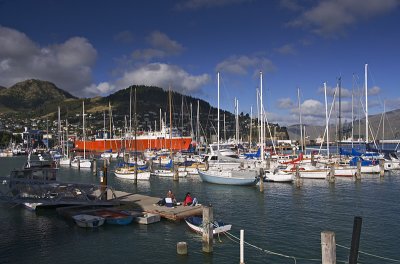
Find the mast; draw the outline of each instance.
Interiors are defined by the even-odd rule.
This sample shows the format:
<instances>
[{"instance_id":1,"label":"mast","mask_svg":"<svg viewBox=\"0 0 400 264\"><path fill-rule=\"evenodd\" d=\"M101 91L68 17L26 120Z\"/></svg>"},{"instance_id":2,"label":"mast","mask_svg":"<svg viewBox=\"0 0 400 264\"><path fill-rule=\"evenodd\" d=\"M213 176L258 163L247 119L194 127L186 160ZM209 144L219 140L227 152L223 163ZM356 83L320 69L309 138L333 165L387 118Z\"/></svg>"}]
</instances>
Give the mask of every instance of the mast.
<instances>
[{"instance_id":1,"label":"mast","mask_svg":"<svg viewBox=\"0 0 400 264\"><path fill-rule=\"evenodd\" d=\"M353 80L352 95L351 99L352 105L352 119L351 124L352 128L351 133L351 145L353 149L354 139L354 73L353 75Z\"/></svg>"},{"instance_id":2,"label":"mast","mask_svg":"<svg viewBox=\"0 0 400 264\"><path fill-rule=\"evenodd\" d=\"M198 144L200 140L199 133L200 120L199 113L199 99L197 102L197 117L196 132L196 141Z\"/></svg>"},{"instance_id":3,"label":"mast","mask_svg":"<svg viewBox=\"0 0 400 264\"><path fill-rule=\"evenodd\" d=\"M384 147L385 131L385 122L386 114L385 105L386 101L384 99L384 107L383 120L382 135L382 144L381 149L383 152Z\"/></svg>"},{"instance_id":4,"label":"mast","mask_svg":"<svg viewBox=\"0 0 400 264\"><path fill-rule=\"evenodd\" d=\"M132 132L132 85L130 88L130 99L129 103L130 101L129 108L129 133L131 138ZM136 87L135 90L136 92Z\"/></svg>"},{"instance_id":5,"label":"mast","mask_svg":"<svg viewBox=\"0 0 400 264\"><path fill-rule=\"evenodd\" d=\"M250 128L249 143L249 148L251 148L252 134L252 107L251 105L250 112Z\"/></svg>"},{"instance_id":6,"label":"mast","mask_svg":"<svg viewBox=\"0 0 400 264\"><path fill-rule=\"evenodd\" d=\"M261 159L262 162L264 159L264 118L263 111L264 113L263 106L263 88L262 84L263 80L262 75L262 71L260 71L260 120L261 124L260 135Z\"/></svg>"},{"instance_id":7,"label":"mast","mask_svg":"<svg viewBox=\"0 0 400 264\"><path fill-rule=\"evenodd\" d=\"M224 142L226 142L226 118L225 111L223 117L224 131Z\"/></svg>"},{"instance_id":8,"label":"mast","mask_svg":"<svg viewBox=\"0 0 400 264\"><path fill-rule=\"evenodd\" d=\"M171 160L172 158L172 95L171 88L170 86L169 93L169 104L170 120L170 129L169 133L170 137L170 148Z\"/></svg>"},{"instance_id":9,"label":"mast","mask_svg":"<svg viewBox=\"0 0 400 264\"><path fill-rule=\"evenodd\" d=\"M84 100L83 101L82 119L83 121L82 120L83 124L82 122L83 126L83 136L84 148L83 157L85 160L86 149L85 151L86 147L85 134L85 115Z\"/></svg>"},{"instance_id":10,"label":"mast","mask_svg":"<svg viewBox=\"0 0 400 264\"><path fill-rule=\"evenodd\" d=\"M61 147L61 126L60 111L60 106L58 106L58 143L60 149Z\"/></svg>"},{"instance_id":11,"label":"mast","mask_svg":"<svg viewBox=\"0 0 400 264\"><path fill-rule=\"evenodd\" d=\"M324 86L325 102L325 106L326 124L326 143L327 151L328 159L330 154L329 149L329 121L328 112L327 95L327 87L326 82L324 82Z\"/></svg>"},{"instance_id":12,"label":"mast","mask_svg":"<svg viewBox=\"0 0 400 264\"><path fill-rule=\"evenodd\" d=\"M365 142L368 143L369 141L369 134L368 127L369 129L368 116L368 85L367 74L368 64L365 64L365 103L366 105L365 109L366 127L366 137Z\"/></svg>"},{"instance_id":13,"label":"mast","mask_svg":"<svg viewBox=\"0 0 400 264\"><path fill-rule=\"evenodd\" d=\"M69 146L68 131L68 121L66 118L66 149L67 155L65 156L69 157Z\"/></svg>"},{"instance_id":14,"label":"mast","mask_svg":"<svg viewBox=\"0 0 400 264\"><path fill-rule=\"evenodd\" d=\"M341 77L339 77L338 80L339 97L339 107L338 112L339 110L338 120L339 124L338 125L338 133L339 149L340 147L340 143L342 139L342 135L341 120Z\"/></svg>"},{"instance_id":15,"label":"mast","mask_svg":"<svg viewBox=\"0 0 400 264\"><path fill-rule=\"evenodd\" d=\"M298 87L297 91L298 89L298 99L299 115L299 121L300 125L299 123L300 129L300 148L301 152L305 151L303 149L303 137L302 120L301 112L300 95L300 90Z\"/></svg>"},{"instance_id":16,"label":"mast","mask_svg":"<svg viewBox=\"0 0 400 264\"><path fill-rule=\"evenodd\" d=\"M219 137L220 131L220 74L218 71L217 76L217 103L218 101L217 106L218 107L217 114L217 146L218 156L219 154L220 146L219 148L220 141Z\"/></svg>"},{"instance_id":17,"label":"mast","mask_svg":"<svg viewBox=\"0 0 400 264\"><path fill-rule=\"evenodd\" d=\"M136 92L136 88L135 86L135 90L134 99L135 99L134 104L134 118L135 118L134 122L134 126L135 148L135 170L134 183L137 184L138 168L138 159L137 154L138 156L137 145L137 99Z\"/></svg>"}]
</instances>

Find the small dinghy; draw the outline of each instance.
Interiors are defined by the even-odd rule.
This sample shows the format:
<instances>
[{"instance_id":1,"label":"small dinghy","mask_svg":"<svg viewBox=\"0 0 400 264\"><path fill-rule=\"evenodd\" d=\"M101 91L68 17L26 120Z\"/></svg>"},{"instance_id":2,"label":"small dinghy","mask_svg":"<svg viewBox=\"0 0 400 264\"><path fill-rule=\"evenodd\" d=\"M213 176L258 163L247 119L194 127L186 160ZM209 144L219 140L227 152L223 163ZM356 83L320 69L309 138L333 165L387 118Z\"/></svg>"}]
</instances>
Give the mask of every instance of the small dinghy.
<instances>
[{"instance_id":1,"label":"small dinghy","mask_svg":"<svg viewBox=\"0 0 400 264\"><path fill-rule=\"evenodd\" d=\"M107 224L120 225L126 225L130 224L133 220L133 216L121 211L109 209L100 209L93 212L94 215L99 216L103 218L105 218Z\"/></svg>"},{"instance_id":2,"label":"small dinghy","mask_svg":"<svg viewBox=\"0 0 400 264\"><path fill-rule=\"evenodd\" d=\"M185 221L189 227L190 228L194 231L200 233L204 232L203 231L203 221L202 217L196 216L192 216L185 218ZM232 225L229 224L229 225L219 221L214 221L213 224L213 233L214 235L226 232L230 230L231 230Z\"/></svg>"},{"instance_id":3,"label":"small dinghy","mask_svg":"<svg viewBox=\"0 0 400 264\"><path fill-rule=\"evenodd\" d=\"M85 214L80 214L72 217L77 225L80 227L84 227L85 228L89 227L92 228L100 226L104 224L105 220L105 218L98 216L91 215Z\"/></svg>"}]
</instances>

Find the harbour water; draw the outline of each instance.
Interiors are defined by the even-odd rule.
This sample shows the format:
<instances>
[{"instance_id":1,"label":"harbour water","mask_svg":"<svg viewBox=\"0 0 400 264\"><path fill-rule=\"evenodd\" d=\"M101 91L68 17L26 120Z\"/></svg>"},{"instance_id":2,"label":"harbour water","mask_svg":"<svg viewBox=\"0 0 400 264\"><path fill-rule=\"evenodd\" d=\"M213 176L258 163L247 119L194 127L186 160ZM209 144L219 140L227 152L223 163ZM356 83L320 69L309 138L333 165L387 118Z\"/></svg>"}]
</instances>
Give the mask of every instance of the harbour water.
<instances>
[{"instance_id":1,"label":"harbour water","mask_svg":"<svg viewBox=\"0 0 400 264\"><path fill-rule=\"evenodd\" d=\"M203 204L212 204L215 218L233 225L231 234L239 238L240 228L245 230L245 259L245 263L321 263L320 233L325 230L334 231L336 235L337 251L337 263L347 263L352 233L354 216L361 216L363 221L361 235L359 263L396 263L389 259L400 260L399 246L400 242L400 205L398 201L400 190L400 174L396 173L386 174L382 179L378 176L365 176L359 183L349 179L337 178L333 185L324 180L305 180L300 188L290 184L266 183L264 192L260 192L258 187L245 187L225 186L202 183L198 177L190 177L176 182L168 178L153 178L148 182L139 182L136 187L132 181L119 180L109 173L109 184L115 189L130 192L162 197L171 188L180 200L189 191ZM239 263L239 244L236 239L225 236L216 237L214 241L214 252L210 254L202 253L201 236L190 231L184 222L177 223L165 220L148 226L135 224L124 226L103 226L94 230L79 228L72 221L68 221L61 217L52 209L31 212L21 207L8 204L0 204L0 263L129 263ZM88 170L67 168L59 168L59 180L77 182L97 182L100 180ZM12 168L22 167L25 157L0 158L0 176L6 176ZM176 252L176 243L185 240L188 244L188 256L179 256Z\"/></svg>"}]
</instances>

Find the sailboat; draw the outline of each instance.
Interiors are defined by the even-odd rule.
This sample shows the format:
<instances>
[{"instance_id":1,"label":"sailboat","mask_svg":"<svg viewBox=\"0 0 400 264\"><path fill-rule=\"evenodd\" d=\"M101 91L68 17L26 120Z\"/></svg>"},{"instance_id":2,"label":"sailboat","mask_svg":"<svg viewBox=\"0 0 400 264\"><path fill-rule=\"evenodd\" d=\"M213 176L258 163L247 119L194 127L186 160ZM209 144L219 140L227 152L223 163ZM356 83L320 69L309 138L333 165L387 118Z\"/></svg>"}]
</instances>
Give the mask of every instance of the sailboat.
<instances>
[{"instance_id":1,"label":"sailboat","mask_svg":"<svg viewBox=\"0 0 400 264\"><path fill-rule=\"evenodd\" d=\"M81 156L75 156L73 160L71 161L71 165L72 167L83 168L91 168L92 164L92 160L86 158L86 149L84 144L83 153L83 157ZM82 116L83 124L82 122L83 130L83 140L85 143L85 115L84 100L83 102L83 107Z\"/></svg>"},{"instance_id":2,"label":"sailboat","mask_svg":"<svg viewBox=\"0 0 400 264\"><path fill-rule=\"evenodd\" d=\"M257 172L258 171L241 168L233 169L228 169L221 167L217 164L211 167L206 171L197 170L202 181L205 182L217 184L232 185L238 185L247 186L256 185L259 179ZM218 91L218 115L217 132L217 150L219 154L220 127L220 117L219 94L220 78L219 71L217 75Z\"/></svg>"},{"instance_id":3,"label":"sailboat","mask_svg":"<svg viewBox=\"0 0 400 264\"><path fill-rule=\"evenodd\" d=\"M68 135L68 122L66 119L66 144L64 141L63 146L64 149L64 144L66 145L66 149L64 155L60 158L59 163L59 165L66 166L70 166L71 164L71 158L69 156L69 152Z\"/></svg>"}]
</instances>

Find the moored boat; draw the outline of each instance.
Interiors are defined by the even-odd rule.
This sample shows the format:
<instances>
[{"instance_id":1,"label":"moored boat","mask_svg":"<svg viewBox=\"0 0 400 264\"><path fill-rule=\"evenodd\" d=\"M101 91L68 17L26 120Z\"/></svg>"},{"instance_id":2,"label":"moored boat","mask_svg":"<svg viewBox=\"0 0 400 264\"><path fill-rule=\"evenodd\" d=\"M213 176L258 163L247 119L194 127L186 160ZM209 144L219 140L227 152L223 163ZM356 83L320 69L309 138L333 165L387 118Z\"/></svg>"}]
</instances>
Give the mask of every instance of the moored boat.
<instances>
[{"instance_id":1,"label":"moored boat","mask_svg":"<svg viewBox=\"0 0 400 264\"><path fill-rule=\"evenodd\" d=\"M198 170L199 175L202 181L205 182L218 184L231 185L247 186L256 185L259 179L256 171L248 170L221 170L216 168L205 171Z\"/></svg>"},{"instance_id":2,"label":"moored boat","mask_svg":"<svg viewBox=\"0 0 400 264\"><path fill-rule=\"evenodd\" d=\"M105 218L106 223L108 224L119 225L126 225L130 224L133 220L134 216L128 214L121 211L109 209L100 209L93 212L93 215L99 216Z\"/></svg>"},{"instance_id":3,"label":"moored boat","mask_svg":"<svg viewBox=\"0 0 400 264\"><path fill-rule=\"evenodd\" d=\"M189 228L198 233L202 233L204 228L203 222L203 218L198 216L191 216L186 218L185 217L185 221L189 227ZM232 225L223 223L224 222L218 221L213 221L212 226L213 224L213 235L216 235L222 233L227 232L231 230Z\"/></svg>"},{"instance_id":4,"label":"moored boat","mask_svg":"<svg viewBox=\"0 0 400 264\"><path fill-rule=\"evenodd\" d=\"M80 227L86 228L89 227L91 228L98 227L104 224L105 220L105 218L98 216L91 215L87 214L80 214L78 215L72 216L72 217L76 224Z\"/></svg>"}]
</instances>

